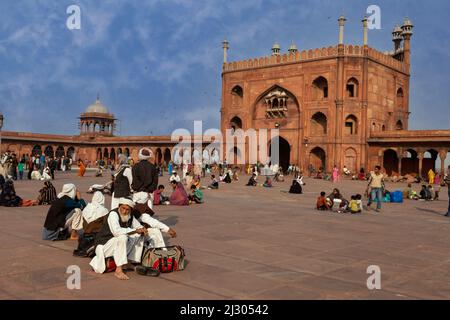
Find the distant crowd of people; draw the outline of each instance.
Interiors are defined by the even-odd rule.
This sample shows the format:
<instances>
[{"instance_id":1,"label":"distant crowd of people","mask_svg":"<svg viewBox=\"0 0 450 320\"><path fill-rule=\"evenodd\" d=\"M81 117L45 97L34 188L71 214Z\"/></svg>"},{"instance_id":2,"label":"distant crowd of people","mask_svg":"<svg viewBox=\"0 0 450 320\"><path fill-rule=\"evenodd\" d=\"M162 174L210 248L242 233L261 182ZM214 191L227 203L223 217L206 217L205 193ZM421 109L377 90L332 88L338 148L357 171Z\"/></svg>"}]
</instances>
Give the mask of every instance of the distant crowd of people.
<instances>
[{"instance_id":1,"label":"distant crowd of people","mask_svg":"<svg viewBox=\"0 0 450 320\"><path fill-rule=\"evenodd\" d=\"M123 280L129 279L125 271L135 268L139 264L144 247L165 247L163 233L176 238L177 232L170 227L154 218L154 206L162 205L181 206L204 203L205 197L203 190L219 190L221 184L231 184L240 181L239 174L241 168L223 163L216 165L194 164L184 163L177 165L170 161L166 167L156 166L151 160L153 156L151 149L143 148L138 153L139 161L135 163L126 155L119 154L117 163L112 165L98 162L99 169L105 170L108 165L112 172L110 181L104 185L96 184L91 186L87 192L93 194L90 204L85 201L75 184L69 183L64 185L58 195L51 181L56 170L70 170L70 161L45 156L25 158L16 165L21 179L19 164L23 162L23 168L33 172L37 171L45 178L43 187L39 191L36 199L23 199L15 193L14 180L15 154L7 153L1 158L0 189L0 205L9 207L50 205L43 227L42 239L55 241L71 239L80 241L75 254L92 258L90 265L97 273L104 273L108 268L106 264L107 258L113 257L116 265L115 272L116 277ZM367 182L367 186L364 195L355 193L348 198L344 197L337 187L329 194L322 190L316 201L316 210L357 214L376 205L375 211L380 213L383 202L396 201L406 199L429 201L438 200L441 187L447 186L450 199L450 171L442 178L431 170L428 175L428 184L423 184L420 191L416 192L410 182L405 190L391 192L387 190L385 184L386 180L380 166L376 166L373 171L367 173L362 169L356 179ZM303 172L295 166L289 166L286 172L277 164L270 165L257 163L244 168L250 177L245 185L249 187L273 188L276 182L285 182L286 176L292 176L292 183L288 192L292 194L302 194L305 186ZM164 184L159 183L166 170L168 174L167 182L172 192L167 195ZM336 183L340 181L339 169L335 166L329 180ZM84 162L80 160L78 164L80 168L78 175L83 176L86 169ZM325 179L323 170L319 170L311 177ZM354 175L344 166L343 174L354 180ZM107 208L105 194L111 195L111 205ZM210 181L202 186L202 178L208 175ZM148 275L157 276L157 272L147 270ZM363 205L363 196L367 199L367 206ZM450 201L446 216L450 216ZM91 247L90 255L86 252Z\"/></svg>"}]
</instances>

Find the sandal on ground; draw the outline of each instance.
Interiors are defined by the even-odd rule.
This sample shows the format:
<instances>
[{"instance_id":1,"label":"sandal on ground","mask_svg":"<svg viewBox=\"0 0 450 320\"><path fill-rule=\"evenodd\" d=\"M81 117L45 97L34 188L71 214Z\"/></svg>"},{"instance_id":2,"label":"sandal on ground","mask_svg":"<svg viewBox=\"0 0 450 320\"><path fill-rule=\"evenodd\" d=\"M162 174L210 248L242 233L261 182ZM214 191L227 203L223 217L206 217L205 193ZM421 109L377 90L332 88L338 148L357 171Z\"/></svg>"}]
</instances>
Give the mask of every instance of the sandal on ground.
<instances>
[{"instance_id":1,"label":"sandal on ground","mask_svg":"<svg viewBox=\"0 0 450 320\"><path fill-rule=\"evenodd\" d=\"M135 268L135 272L140 275L153 277L157 277L161 274L160 273L159 271L149 267L142 266L138 266Z\"/></svg>"}]
</instances>

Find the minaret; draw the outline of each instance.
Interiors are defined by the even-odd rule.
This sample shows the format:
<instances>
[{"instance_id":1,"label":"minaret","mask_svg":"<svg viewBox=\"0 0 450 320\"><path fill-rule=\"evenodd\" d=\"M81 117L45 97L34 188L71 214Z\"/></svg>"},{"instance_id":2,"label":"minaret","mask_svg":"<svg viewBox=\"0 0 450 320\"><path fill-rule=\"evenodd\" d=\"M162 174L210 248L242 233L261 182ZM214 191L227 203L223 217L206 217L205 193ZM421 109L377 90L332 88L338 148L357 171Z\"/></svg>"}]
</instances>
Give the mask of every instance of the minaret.
<instances>
[{"instance_id":1,"label":"minaret","mask_svg":"<svg viewBox=\"0 0 450 320\"><path fill-rule=\"evenodd\" d=\"M223 48L223 55L224 63L227 63L227 52L229 48L229 43L226 39L222 42Z\"/></svg>"},{"instance_id":2,"label":"minaret","mask_svg":"<svg viewBox=\"0 0 450 320\"><path fill-rule=\"evenodd\" d=\"M392 33L392 40L394 43L394 53L397 53L401 48L401 43L403 39L402 34L402 29L401 27L397 25L394 29Z\"/></svg>"},{"instance_id":3,"label":"minaret","mask_svg":"<svg viewBox=\"0 0 450 320\"><path fill-rule=\"evenodd\" d=\"M279 44L277 43L279 42L275 42L273 46L272 47L271 52L272 50L272 55L280 55L281 48Z\"/></svg>"},{"instance_id":4,"label":"minaret","mask_svg":"<svg viewBox=\"0 0 450 320\"><path fill-rule=\"evenodd\" d=\"M402 31L402 35L404 40L404 60L407 65L410 65L410 41L412 34L413 36L412 28L413 30L413 25L411 21L407 18L406 17L403 26L401 27Z\"/></svg>"},{"instance_id":5,"label":"minaret","mask_svg":"<svg viewBox=\"0 0 450 320\"><path fill-rule=\"evenodd\" d=\"M344 43L344 30L345 22L347 21L345 17L342 14L338 20L339 24L339 45L343 45Z\"/></svg>"},{"instance_id":6,"label":"minaret","mask_svg":"<svg viewBox=\"0 0 450 320\"><path fill-rule=\"evenodd\" d=\"M364 46L368 46L368 19L366 15L362 21L363 25L363 44Z\"/></svg>"},{"instance_id":7,"label":"minaret","mask_svg":"<svg viewBox=\"0 0 450 320\"><path fill-rule=\"evenodd\" d=\"M292 42L292 43L289 49L288 50L289 54L296 54L296 53L298 50L296 45Z\"/></svg>"}]
</instances>

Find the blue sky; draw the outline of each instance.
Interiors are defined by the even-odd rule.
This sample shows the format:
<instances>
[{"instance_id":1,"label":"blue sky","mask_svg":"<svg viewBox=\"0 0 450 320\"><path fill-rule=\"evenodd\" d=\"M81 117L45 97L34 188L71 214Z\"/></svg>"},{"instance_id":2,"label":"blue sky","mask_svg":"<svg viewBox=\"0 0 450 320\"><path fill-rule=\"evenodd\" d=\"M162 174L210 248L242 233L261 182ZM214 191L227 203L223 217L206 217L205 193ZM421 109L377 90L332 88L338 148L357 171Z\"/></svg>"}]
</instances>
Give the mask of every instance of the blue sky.
<instances>
[{"instance_id":1,"label":"blue sky","mask_svg":"<svg viewBox=\"0 0 450 320\"><path fill-rule=\"evenodd\" d=\"M407 15L415 25L412 43L411 115L410 129L449 129L450 83L450 2L445 0L416 1L306 0L229 0L225 1L205 0L186 1L180 0L77 1L53 0L0 0L0 110L6 117L4 130L14 130L47 133L77 134L77 116L95 100L98 91L105 105L121 120L118 126L122 135L170 134L175 128L193 128L192 120L204 120L204 129L219 126L221 85L222 41L226 36L230 42L229 60L237 60L268 55L274 41L279 41L284 52L293 40L301 50L337 44L338 35L337 18L343 11L347 19L345 43L361 44L362 40L361 20L369 4L375 4L381 7L382 29L369 31L369 45L381 51L392 49L391 32L395 24L400 24ZM81 30L68 30L66 8L73 3L81 7Z\"/></svg>"}]
</instances>

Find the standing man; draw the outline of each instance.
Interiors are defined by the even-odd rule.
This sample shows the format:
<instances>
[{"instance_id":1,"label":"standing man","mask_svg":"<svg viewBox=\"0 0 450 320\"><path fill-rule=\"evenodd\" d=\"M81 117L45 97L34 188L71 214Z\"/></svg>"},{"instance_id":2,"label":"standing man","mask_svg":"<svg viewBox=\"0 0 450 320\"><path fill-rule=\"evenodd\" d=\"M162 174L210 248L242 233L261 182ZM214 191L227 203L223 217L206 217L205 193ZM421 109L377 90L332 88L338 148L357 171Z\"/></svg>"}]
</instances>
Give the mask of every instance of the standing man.
<instances>
[{"instance_id":1,"label":"standing man","mask_svg":"<svg viewBox=\"0 0 450 320\"><path fill-rule=\"evenodd\" d=\"M370 173L369 183L367 188L366 193L369 194L369 198L367 208L369 211L372 202L377 201L377 207L376 212L380 212L381 210L381 204L383 196L384 184L384 178L382 173L381 172L381 168L380 166L376 166L374 172ZM370 195L369 192L369 188L370 190Z\"/></svg>"},{"instance_id":2,"label":"standing man","mask_svg":"<svg viewBox=\"0 0 450 320\"><path fill-rule=\"evenodd\" d=\"M55 171L57 168L57 161L52 157L51 156L49 163L50 174L53 181L54 179L55 181Z\"/></svg>"},{"instance_id":3,"label":"standing man","mask_svg":"<svg viewBox=\"0 0 450 320\"><path fill-rule=\"evenodd\" d=\"M42 155L40 157L40 163L39 161L40 167L40 172L42 175L44 168L45 170L46 162L46 157L44 153L42 153Z\"/></svg>"},{"instance_id":4,"label":"standing man","mask_svg":"<svg viewBox=\"0 0 450 320\"><path fill-rule=\"evenodd\" d=\"M152 155L152 151L147 148L142 148L139 152L139 162L133 166L132 171L132 189L134 190L133 201L141 204L143 203L141 199L149 199L148 202L149 207L153 210L153 192L157 189L158 183L158 172L154 164L150 162Z\"/></svg>"},{"instance_id":5,"label":"standing man","mask_svg":"<svg viewBox=\"0 0 450 320\"><path fill-rule=\"evenodd\" d=\"M444 176L444 180L445 184L447 184L448 189L448 193L449 203L447 214L444 216L449 217L450 217L450 165L449 165L447 170L447 174Z\"/></svg>"},{"instance_id":6,"label":"standing man","mask_svg":"<svg viewBox=\"0 0 450 320\"><path fill-rule=\"evenodd\" d=\"M11 168L13 179L16 180L18 179L17 169L18 167L18 159L15 153L13 153L11 161Z\"/></svg>"}]
</instances>

